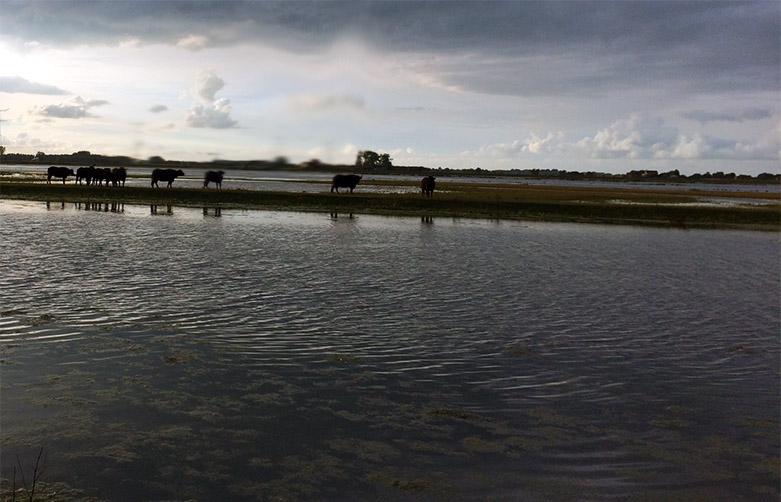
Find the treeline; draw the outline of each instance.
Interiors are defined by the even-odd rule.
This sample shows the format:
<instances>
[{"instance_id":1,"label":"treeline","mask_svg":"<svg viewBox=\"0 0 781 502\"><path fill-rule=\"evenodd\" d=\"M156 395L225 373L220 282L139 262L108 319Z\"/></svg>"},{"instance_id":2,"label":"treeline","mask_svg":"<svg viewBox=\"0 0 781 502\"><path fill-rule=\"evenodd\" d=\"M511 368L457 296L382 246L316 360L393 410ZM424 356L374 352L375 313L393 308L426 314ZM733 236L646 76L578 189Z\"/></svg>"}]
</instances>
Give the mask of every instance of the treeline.
<instances>
[{"instance_id":1,"label":"treeline","mask_svg":"<svg viewBox=\"0 0 781 502\"><path fill-rule=\"evenodd\" d=\"M3 163L12 164L27 164L31 163L73 165L120 166L171 167L211 168L217 166L234 169L283 169L291 166L283 156L270 161L262 160L236 161L226 160L214 160L206 162L199 162L167 160L159 156L154 156L144 160L137 159L127 156L110 156L92 153L88 151L81 151L70 154L47 154L39 151L36 155L29 154L7 153L2 156Z\"/></svg>"}]
</instances>

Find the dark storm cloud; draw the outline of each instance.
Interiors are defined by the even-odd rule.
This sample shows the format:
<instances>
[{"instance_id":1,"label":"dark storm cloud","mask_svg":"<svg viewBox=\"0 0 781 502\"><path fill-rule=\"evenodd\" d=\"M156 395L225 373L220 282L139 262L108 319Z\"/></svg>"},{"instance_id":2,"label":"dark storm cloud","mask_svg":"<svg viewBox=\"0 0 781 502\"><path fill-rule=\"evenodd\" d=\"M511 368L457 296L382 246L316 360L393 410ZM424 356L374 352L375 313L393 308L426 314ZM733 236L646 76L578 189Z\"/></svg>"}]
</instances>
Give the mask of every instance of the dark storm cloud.
<instances>
[{"instance_id":1,"label":"dark storm cloud","mask_svg":"<svg viewBox=\"0 0 781 502\"><path fill-rule=\"evenodd\" d=\"M318 52L342 36L354 36L381 50L405 53L435 53L445 57L441 66L434 64L431 70L446 84L478 92L515 95L597 91L670 83L687 92L747 90L775 90L779 88L781 4L774 2L585 1L569 2L239 2L230 1L22 2L4 0L2 7L6 37L57 45L118 43L130 37L145 43L179 44L193 50L251 41L260 42L294 52ZM568 62L562 73L552 71L563 62ZM548 57L554 68L545 65Z\"/></svg>"}]
</instances>

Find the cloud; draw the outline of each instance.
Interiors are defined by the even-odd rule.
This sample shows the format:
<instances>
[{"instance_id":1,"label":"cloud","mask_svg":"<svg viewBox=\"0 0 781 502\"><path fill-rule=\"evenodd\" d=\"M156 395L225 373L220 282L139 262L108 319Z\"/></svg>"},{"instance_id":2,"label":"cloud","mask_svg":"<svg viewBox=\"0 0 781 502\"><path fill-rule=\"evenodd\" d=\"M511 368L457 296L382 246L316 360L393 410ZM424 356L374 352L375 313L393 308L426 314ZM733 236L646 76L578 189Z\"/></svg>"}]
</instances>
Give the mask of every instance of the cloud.
<instances>
[{"instance_id":1,"label":"cloud","mask_svg":"<svg viewBox=\"0 0 781 502\"><path fill-rule=\"evenodd\" d=\"M746 121L751 121L760 120L772 117L772 113L769 110L757 108L750 108L735 112L715 112L703 110L695 110L682 114L683 117L697 121L703 124L711 122L725 122L740 123Z\"/></svg>"},{"instance_id":2,"label":"cloud","mask_svg":"<svg viewBox=\"0 0 781 502\"><path fill-rule=\"evenodd\" d=\"M505 158L516 157L523 154L534 154L549 153L559 151L565 147L563 142L564 134L561 132L548 132L544 137L532 131L529 137L508 142L496 143L482 147L475 151L464 152L462 155L467 156L482 156L486 155L498 158Z\"/></svg>"},{"instance_id":3,"label":"cloud","mask_svg":"<svg viewBox=\"0 0 781 502\"><path fill-rule=\"evenodd\" d=\"M169 108L165 105L155 105L149 109L150 112L155 113L161 113L169 110Z\"/></svg>"},{"instance_id":4,"label":"cloud","mask_svg":"<svg viewBox=\"0 0 781 502\"><path fill-rule=\"evenodd\" d=\"M193 96L199 101L203 103L210 103L214 101L216 93L220 91L224 87L225 83L223 79L219 78L213 69L207 69L202 71L197 75L193 86L191 90Z\"/></svg>"},{"instance_id":5,"label":"cloud","mask_svg":"<svg viewBox=\"0 0 781 502\"><path fill-rule=\"evenodd\" d=\"M177 47L188 50L193 51L198 51L204 49L207 45L209 41L209 38L205 36L191 34L186 37L180 39L176 44Z\"/></svg>"},{"instance_id":6,"label":"cloud","mask_svg":"<svg viewBox=\"0 0 781 502\"><path fill-rule=\"evenodd\" d=\"M196 10L190 2L74 2L3 0L4 39L39 42L42 46L119 45L131 34L141 44L167 44L190 50L258 44L297 53L319 53L345 36L366 40L378 50L405 54L472 55L475 62L482 62L479 74L438 67L440 60L431 58L432 72L442 71L453 86L495 92L517 92L579 86L596 89L607 84L614 86L675 82L690 89L733 91L737 89L778 90L780 13L776 2L684 2L663 0L652 2L481 2L477 10L472 2L302 2L200 1ZM566 79L559 79L557 60L545 67L546 57L573 60ZM541 85L523 84L541 70L550 74ZM537 63L529 73L529 61Z\"/></svg>"},{"instance_id":7,"label":"cloud","mask_svg":"<svg viewBox=\"0 0 781 502\"><path fill-rule=\"evenodd\" d=\"M641 159L683 159L770 160L778 159L781 141L777 130L754 143L749 143L696 133L692 134L681 132L677 127L668 125L665 120L647 113L636 113L627 119L616 121L608 127L600 130L592 137L583 138L573 146L593 158L601 159L614 158Z\"/></svg>"},{"instance_id":8,"label":"cloud","mask_svg":"<svg viewBox=\"0 0 781 502\"><path fill-rule=\"evenodd\" d=\"M292 107L298 110L309 111L323 111L340 108L347 108L362 109L366 106L363 97L353 94L347 94L329 95L316 95L308 94L296 96L290 98L290 103Z\"/></svg>"},{"instance_id":9,"label":"cloud","mask_svg":"<svg viewBox=\"0 0 781 502\"><path fill-rule=\"evenodd\" d=\"M23 150L41 150L45 151L48 150L61 151L65 149L63 144L60 143L43 140L39 138L31 137L26 131L21 133L17 134L16 138L11 140L8 145L11 148Z\"/></svg>"},{"instance_id":10,"label":"cloud","mask_svg":"<svg viewBox=\"0 0 781 502\"><path fill-rule=\"evenodd\" d=\"M108 104L108 101L102 100L93 100L87 101L80 97L77 97L69 103L63 103L55 105L36 106L30 109L30 113L36 115L53 118L62 118L77 119L81 118L92 117L89 111L91 108Z\"/></svg>"},{"instance_id":11,"label":"cloud","mask_svg":"<svg viewBox=\"0 0 781 502\"><path fill-rule=\"evenodd\" d=\"M238 127L238 122L231 118L231 111L230 100L226 98L216 99L216 94L224 87L225 83L211 68L200 72L197 76L191 91L197 102L190 109L185 121L188 126L196 128L205 128L224 129Z\"/></svg>"},{"instance_id":12,"label":"cloud","mask_svg":"<svg viewBox=\"0 0 781 502\"><path fill-rule=\"evenodd\" d=\"M0 77L0 92L11 93L20 93L46 95L62 95L69 94L69 92L52 85L31 82L21 77Z\"/></svg>"},{"instance_id":13,"label":"cloud","mask_svg":"<svg viewBox=\"0 0 781 502\"><path fill-rule=\"evenodd\" d=\"M237 127L238 123L230 117L231 109L230 100L222 98L208 105L198 104L194 105L190 110L186 120L188 126L196 128L205 128L224 129Z\"/></svg>"}]
</instances>

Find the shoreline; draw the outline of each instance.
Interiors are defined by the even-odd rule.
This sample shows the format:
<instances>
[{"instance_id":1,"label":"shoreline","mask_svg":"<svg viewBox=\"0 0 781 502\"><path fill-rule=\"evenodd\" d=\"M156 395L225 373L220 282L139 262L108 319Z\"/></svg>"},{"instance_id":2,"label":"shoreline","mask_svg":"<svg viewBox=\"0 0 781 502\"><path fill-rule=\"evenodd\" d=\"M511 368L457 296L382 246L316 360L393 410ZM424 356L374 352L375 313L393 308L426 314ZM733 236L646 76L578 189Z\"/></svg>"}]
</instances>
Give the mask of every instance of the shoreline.
<instances>
[{"instance_id":1,"label":"shoreline","mask_svg":"<svg viewBox=\"0 0 781 502\"><path fill-rule=\"evenodd\" d=\"M2 181L0 185L0 199L79 203L115 203L227 209L246 209L328 213L333 212L393 216L444 217L608 224L680 228L731 229L781 231L781 194L731 194L704 192L695 193L675 191L536 186L485 186L478 184L453 182L437 183L437 190L432 198L423 198L420 193L360 193L361 186L374 185L371 181L362 182L353 194L322 192L295 192L228 189L126 187L95 187L76 184L11 182ZM708 197L761 200L762 204L714 206L701 201Z\"/></svg>"}]
</instances>

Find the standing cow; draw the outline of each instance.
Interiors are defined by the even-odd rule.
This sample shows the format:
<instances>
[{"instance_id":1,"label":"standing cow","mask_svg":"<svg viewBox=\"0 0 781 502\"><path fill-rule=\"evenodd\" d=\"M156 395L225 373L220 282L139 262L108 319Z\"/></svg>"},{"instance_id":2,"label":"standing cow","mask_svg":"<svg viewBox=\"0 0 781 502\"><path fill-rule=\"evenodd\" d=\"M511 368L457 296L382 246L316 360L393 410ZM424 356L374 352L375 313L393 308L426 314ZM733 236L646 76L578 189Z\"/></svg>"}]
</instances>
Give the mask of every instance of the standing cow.
<instances>
[{"instance_id":1,"label":"standing cow","mask_svg":"<svg viewBox=\"0 0 781 502\"><path fill-rule=\"evenodd\" d=\"M94 165L89 167L81 167L76 170L76 183L81 184L81 179L85 180L87 185L90 185L95 174L96 169L95 169Z\"/></svg>"},{"instance_id":2,"label":"standing cow","mask_svg":"<svg viewBox=\"0 0 781 502\"><path fill-rule=\"evenodd\" d=\"M124 187L127 175L125 167L120 167L112 169L107 173L106 182L106 186L108 186L110 181L112 186L116 186L120 185Z\"/></svg>"},{"instance_id":3,"label":"standing cow","mask_svg":"<svg viewBox=\"0 0 781 502\"><path fill-rule=\"evenodd\" d=\"M333 177L331 191L332 193L335 189L338 194L339 192L338 188L350 188L350 193L353 193L353 191L358 184L362 177L361 175L347 174L349 175L338 174Z\"/></svg>"},{"instance_id":4,"label":"standing cow","mask_svg":"<svg viewBox=\"0 0 781 502\"><path fill-rule=\"evenodd\" d=\"M421 181L421 187L422 195L429 197L433 196L433 194L435 187L435 176L426 176Z\"/></svg>"},{"instance_id":5,"label":"standing cow","mask_svg":"<svg viewBox=\"0 0 781 502\"><path fill-rule=\"evenodd\" d=\"M92 184L93 186L98 185L102 185L104 179L105 173L103 168L94 168L94 166L93 165L92 180Z\"/></svg>"},{"instance_id":6,"label":"standing cow","mask_svg":"<svg viewBox=\"0 0 781 502\"><path fill-rule=\"evenodd\" d=\"M204 178L204 188L208 188L208 184L211 182L215 183L217 188L221 188L221 184L224 176L224 171L220 170L221 171L206 171Z\"/></svg>"},{"instance_id":7,"label":"standing cow","mask_svg":"<svg viewBox=\"0 0 781 502\"><path fill-rule=\"evenodd\" d=\"M64 167L50 166L47 171L47 184L51 184L51 177L62 178L63 184L65 184L66 178L69 176L75 176L75 173L72 169Z\"/></svg>"},{"instance_id":8,"label":"standing cow","mask_svg":"<svg viewBox=\"0 0 781 502\"><path fill-rule=\"evenodd\" d=\"M158 181L167 181L167 187L171 187L174 180L179 176L184 176L184 172L182 170L166 169L158 169L153 169L152 175L152 179L151 186L155 187L159 187Z\"/></svg>"}]
</instances>

